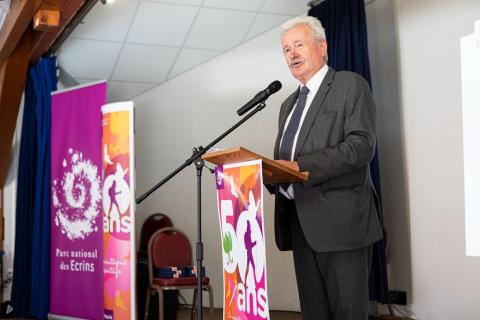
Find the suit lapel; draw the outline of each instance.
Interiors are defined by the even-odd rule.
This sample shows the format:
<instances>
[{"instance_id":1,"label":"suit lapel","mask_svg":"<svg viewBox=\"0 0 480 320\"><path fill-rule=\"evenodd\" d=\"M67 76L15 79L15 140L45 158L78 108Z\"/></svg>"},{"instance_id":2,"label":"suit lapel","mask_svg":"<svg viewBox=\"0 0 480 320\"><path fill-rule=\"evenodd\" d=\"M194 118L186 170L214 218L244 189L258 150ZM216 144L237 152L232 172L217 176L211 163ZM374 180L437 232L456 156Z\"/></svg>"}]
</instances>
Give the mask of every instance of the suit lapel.
<instances>
[{"instance_id":1,"label":"suit lapel","mask_svg":"<svg viewBox=\"0 0 480 320\"><path fill-rule=\"evenodd\" d=\"M274 159L278 159L278 156L279 146L283 133L286 120L292 109L298 97L299 93L299 88L297 88L297 90L290 95L285 101L280 112L279 119L279 129L276 140L274 150Z\"/></svg>"},{"instance_id":2,"label":"suit lapel","mask_svg":"<svg viewBox=\"0 0 480 320\"><path fill-rule=\"evenodd\" d=\"M317 114L323 105L324 100L330 88L335 72L331 67L329 69L322 83L309 108L304 120L298 137L296 146L294 159L296 159L305 142L309 132L315 120Z\"/></svg>"}]
</instances>

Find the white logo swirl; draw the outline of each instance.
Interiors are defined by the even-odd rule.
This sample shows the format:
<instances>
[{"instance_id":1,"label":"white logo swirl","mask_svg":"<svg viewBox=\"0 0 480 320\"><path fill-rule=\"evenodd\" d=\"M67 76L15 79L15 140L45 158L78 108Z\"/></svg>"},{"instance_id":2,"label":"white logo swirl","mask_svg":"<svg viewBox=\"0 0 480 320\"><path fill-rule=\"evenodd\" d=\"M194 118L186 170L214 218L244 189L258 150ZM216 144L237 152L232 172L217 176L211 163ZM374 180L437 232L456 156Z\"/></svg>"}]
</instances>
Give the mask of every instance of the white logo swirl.
<instances>
[{"instance_id":1,"label":"white logo swirl","mask_svg":"<svg viewBox=\"0 0 480 320\"><path fill-rule=\"evenodd\" d=\"M92 233L97 231L96 219L100 213L101 207L101 179L98 174L98 168L88 159L83 159L83 153L69 149L70 160L64 159L62 165L65 169L64 174L59 183L58 179L53 180L52 193L52 203L55 210L55 224L70 240L83 239Z\"/></svg>"}]
</instances>

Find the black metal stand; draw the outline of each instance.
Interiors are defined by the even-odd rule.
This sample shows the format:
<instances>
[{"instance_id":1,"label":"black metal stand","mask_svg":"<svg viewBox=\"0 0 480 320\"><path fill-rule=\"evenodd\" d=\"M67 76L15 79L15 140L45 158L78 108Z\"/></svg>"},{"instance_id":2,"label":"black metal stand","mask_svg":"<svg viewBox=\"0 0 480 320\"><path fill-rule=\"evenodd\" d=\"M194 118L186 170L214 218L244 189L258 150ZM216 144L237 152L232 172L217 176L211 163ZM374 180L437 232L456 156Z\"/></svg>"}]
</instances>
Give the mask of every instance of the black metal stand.
<instances>
[{"instance_id":1,"label":"black metal stand","mask_svg":"<svg viewBox=\"0 0 480 320\"><path fill-rule=\"evenodd\" d=\"M202 319L203 315L202 308L203 304L202 301L203 297L202 293L203 271L202 273L203 251L203 247L201 231L202 230L201 209L201 187L202 171L204 164L204 159L199 158L195 161L197 180L197 237L196 250L197 272L197 304L196 308L197 312L197 319Z\"/></svg>"},{"instance_id":2,"label":"black metal stand","mask_svg":"<svg viewBox=\"0 0 480 320\"><path fill-rule=\"evenodd\" d=\"M202 320L203 316L202 309L203 304L202 301L202 282L204 277L202 268L203 256L203 246L201 232L201 182L202 170L204 166L204 160L200 157L204 154L212 147L258 112L265 108L265 103L260 103L254 110L249 113L229 129L214 140L204 148L202 146L193 149L193 155L189 158L180 166L149 190L136 199L136 203L139 204L160 187L167 182L186 167L194 163L196 167L197 185L197 237L196 250L197 272L197 304L196 308L197 316L197 320Z\"/></svg>"}]
</instances>

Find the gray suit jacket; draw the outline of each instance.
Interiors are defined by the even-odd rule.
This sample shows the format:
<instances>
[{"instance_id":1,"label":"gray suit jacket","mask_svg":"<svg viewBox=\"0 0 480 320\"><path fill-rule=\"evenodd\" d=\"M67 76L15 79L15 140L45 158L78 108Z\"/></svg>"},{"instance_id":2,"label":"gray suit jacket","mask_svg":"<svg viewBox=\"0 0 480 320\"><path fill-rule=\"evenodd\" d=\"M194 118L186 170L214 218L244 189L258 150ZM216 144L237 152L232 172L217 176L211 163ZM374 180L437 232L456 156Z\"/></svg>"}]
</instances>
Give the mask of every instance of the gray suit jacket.
<instances>
[{"instance_id":1,"label":"gray suit jacket","mask_svg":"<svg viewBox=\"0 0 480 320\"><path fill-rule=\"evenodd\" d=\"M294 204L279 193L277 185L275 192L276 196L275 209L275 236L277 245L280 250L291 250L290 220L292 214L297 214L307 241L316 252L327 252L353 249L367 246L381 238L382 234L374 201L375 191L370 178L369 163L373 157L375 148L375 104L368 84L360 75L350 72L336 72L330 67L309 109L301 128L297 142L294 158L298 162L301 171L310 171L310 176L306 182L293 184L295 199ZM282 105L279 118L279 129L273 156L278 159L279 144L286 120L296 101L299 93L299 89L287 98Z\"/></svg>"}]
</instances>

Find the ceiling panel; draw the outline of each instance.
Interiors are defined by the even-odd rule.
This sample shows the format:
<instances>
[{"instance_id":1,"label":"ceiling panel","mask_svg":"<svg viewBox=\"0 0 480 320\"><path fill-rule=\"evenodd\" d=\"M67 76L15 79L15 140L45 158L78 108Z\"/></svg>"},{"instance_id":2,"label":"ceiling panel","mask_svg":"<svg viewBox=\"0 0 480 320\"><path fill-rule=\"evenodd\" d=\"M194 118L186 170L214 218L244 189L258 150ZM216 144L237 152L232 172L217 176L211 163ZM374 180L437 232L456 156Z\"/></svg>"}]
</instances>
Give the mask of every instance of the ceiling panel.
<instances>
[{"instance_id":1,"label":"ceiling panel","mask_svg":"<svg viewBox=\"0 0 480 320\"><path fill-rule=\"evenodd\" d=\"M3 25L8 12L9 12L10 6L10 0L2 0L4 1L0 1L0 30Z\"/></svg>"},{"instance_id":2,"label":"ceiling panel","mask_svg":"<svg viewBox=\"0 0 480 320\"><path fill-rule=\"evenodd\" d=\"M160 83L164 81L177 54L179 49L178 48L162 47L146 45L125 44L112 77L112 80L119 80L135 82Z\"/></svg>"},{"instance_id":3,"label":"ceiling panel","mask_svg":"<svg viewBox=\"0 0 480 320\"><path fill-rule=\"evenodd\" d=\"M308 11L307 0L116 0L112 3L104 5L99 1L70 36L57 53L60 66L79 82L85 81L90 82L94 79L106 79L110 83L109 94L110 102L128 99L181 74L279 25L291 17ZM6 0L0 0L0 5L4 4Z\"/></svg>"},{"instance_id":4,"label":"ceiling panel","mask_svg":"<svg viewBox=\"0 0 480 320\"><path fill-rule=\"evenodd\" d=\"M189 48L194 48L218 50L227 50L241 43L245 35L255 16L255 12L235 11L219 9L202 8L184 45Z\"/></svg>"},{"instance_id":5,"label":"ceiling panel","mask_svg":"<svg viewBox=\"0 0 480 320\"><path fill-rule=\"evenodd\" d=\"M273 13L289 15L293 15L295 16L307 11L309 10L308 2L311 0L266 0L260 12L269 13Z\"/></svg>"},{"instance_id":6,"label":"ceiling panel","mask_svg":"<svg viewBox=\"0 0 480 320\"><path fill-rule=\"evenodd\" d=\"M248 33L246 39L249 40L280 25L287 20L294 16L266 14L260 13L257 16Z\"/></svg>"},{"instance_id":7,"label":"ceiling panel","mask_svg":"<svg viewBox=\"0 0 480 320\"><path fill-rule=\"evenodd\" d=\"M126 37L127 32L135 13L138 2L129 0L116 0L115 5L104 5L99 1L84 19L83 23L79 24L71 35L74 38L78 38L102 40L117 41L123 41Z\"/></svg>"},{"instance_id":8,"label":"ceiling panel","mask_svg":"<svg viewBox=\"0 0 480 320\"><path fill-rule=\"evenodd\" d=\"M258 11L263 4L264 0L244 0L240 1L236 0L205 0L203 6L206 7L222 8L229 9L236 9L243 10Z\"/></svg>"},{"instance_id":9,"label":"ceiling panel","mask_svg":"<svg viewBox=\"0 0 480 320\"><path fill-rule=\"evenodd\" d=\"M170 75L169 74L169 79L190 69L220 54L222 51L205 50L195 49L191 49L183 48L180 53L174 65Z\"/></svg>"},{"instance_id":10,"label":"ceiling panel","mask_svg":"<svg viewBox=\"0 0 480 320\"><path fill-rule=\"evenodd\" d=\"M74 78L74 79L77 83L77 85L81 85L88 84L92 83L97 82L100 80L104 80L100 78L98 79L90 79L78 78Z\"/></svg>"},{"instance_id":11,"label":"ceiling panel","mask_svg":"<svg viewBox=\"0 0 480 320\"><path fill-rule=\"evenodd\" d=\"M0 3L0 9L5 10L3 11L8 12L10 8L11 2L11 0L1 0Z\"/></svg>"},{"instance_id":12,"label":"ceiling panel","mask_svg":"<svg viewBox=\"0 0 480 320\"><path fill-rule=\"evenodd\" d=\"M174 46L180 46L183 42L192 24L193 20L199 9L198 7L149 2L141 2L127 39L128 42L146 44L150 44Z\"/></svg>"},{"instance_id":13,"label":"ceiling panel","mask_svg":"<svg viewBox=\"0 0 480 320\"><path fill-rule=\"evenodd\" d=\"M112 73L117 56L118 57L121 47L121 43L88 40L72 39L67 39L61 48L58 57L59 64L73 77L96 79L108 79Z\"/></svg>"},{"instance_id":14,"label":"ceiling panel","mask_svg":"<svg viewBox=\"0 0 480 320\"><path fill-rule=\"evenodd\" d=\"M149 84L130 82L120 82L111 80L107 85L108 91L108 102L117 102L126 100L130 100L131 98L140 94L150 89L156 85L154 84Z\"/></svg>"},{"instance_id":15,"label":"ceiling panel","mask_svg":"<svg viewBox=\"0 0 480 320\"><path fill-rule=\"evenodd\" d=\"M147 1L166 3L172 4L187 5L200 6L202 2L202 0L149 0Z\"/></svg>"}]
</instances>

